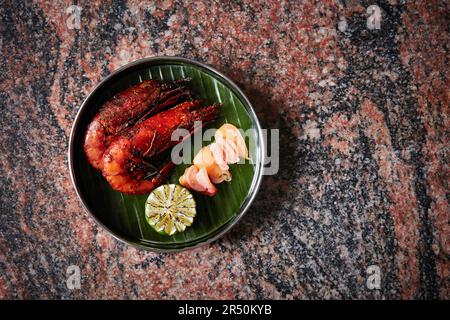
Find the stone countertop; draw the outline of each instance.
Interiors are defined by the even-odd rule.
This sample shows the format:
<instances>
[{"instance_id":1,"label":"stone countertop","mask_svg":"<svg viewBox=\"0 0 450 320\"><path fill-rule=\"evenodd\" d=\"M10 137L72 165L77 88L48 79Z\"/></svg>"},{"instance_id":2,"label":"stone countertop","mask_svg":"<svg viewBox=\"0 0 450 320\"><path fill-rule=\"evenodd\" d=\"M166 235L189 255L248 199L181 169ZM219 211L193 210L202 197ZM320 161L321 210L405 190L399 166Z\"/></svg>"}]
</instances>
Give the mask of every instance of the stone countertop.
<instances>
[{"instance_id":1,"label":"stone countertop","mask_svg":"<svg viewBox=\"0 0 450 320\"><path fill-rule=\"evenodd\" d=\"M449 183L449 64L448 57L450 4L445 1L295 1L262 3L166 1L148 4L134 1L77 1L81 13L79 26L73 1L5 1L0 6L0 99L1 105L0 128L0 298L188 298L282 298L450 298ZM226 236L210 245L177 254L160 254L141 251L116 241L97 225L82 208L71 185L67 164L68 140L72 122L84 98L101 79L120 66L137 59L157 55L178 55L210 64L233 79L251 99L263 127L280 129L281 164L278 175L265 177L259 196L244 219ZM80 266L81 289L66 287L67 267ZM374 13L367 8L374 3L381 9L380 29L372 29ZM378 290L376 275L381 275Z\"/></svg>"}]
</instances>

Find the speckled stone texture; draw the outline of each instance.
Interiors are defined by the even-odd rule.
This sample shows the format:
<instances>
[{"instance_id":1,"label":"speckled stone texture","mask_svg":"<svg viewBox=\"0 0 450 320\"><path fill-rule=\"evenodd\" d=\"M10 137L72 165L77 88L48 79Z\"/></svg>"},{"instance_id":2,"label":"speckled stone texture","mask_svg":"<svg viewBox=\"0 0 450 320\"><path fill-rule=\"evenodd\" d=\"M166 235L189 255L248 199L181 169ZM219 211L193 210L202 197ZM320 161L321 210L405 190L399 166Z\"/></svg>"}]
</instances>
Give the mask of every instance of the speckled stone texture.
<instances>
[{"instance_id":1,"label":"speckled stone texture","mask_svg":"<svg viewBox=\"0 0 450 320\"><path fill-rule=\"evenodd\" d=\"M146 4L141 1L78 1L81 10L81 29L68 29L66 11L72 1L10 1L0 3L0 107L0 298L93 298L172 299L273 298L278 299L317 298L406 298L450 298L449 164L449 40L450 6L448 1L297 1L195 2L166 1ZM94 86L113 70L136 59L156 55L177 55L192 58L211 65L228 75L241 86L253 103L263 127L280 129L281 168L277 175L266 177L256 201L247 215L228 235L213 244L190 251L173 254L158 254L138 250L118 242L101 229L83 210L72 187L67 166L68 139L72 122L83 100ZM69 290L66 285L66 270L69 265L79 265L82 275L81 290ZM367 29L367 6L377 3L382 11L381 30ZM381 270L381 289L372 291L366 287L367 267L376 264Z\"/></svg>"}]
</instances>

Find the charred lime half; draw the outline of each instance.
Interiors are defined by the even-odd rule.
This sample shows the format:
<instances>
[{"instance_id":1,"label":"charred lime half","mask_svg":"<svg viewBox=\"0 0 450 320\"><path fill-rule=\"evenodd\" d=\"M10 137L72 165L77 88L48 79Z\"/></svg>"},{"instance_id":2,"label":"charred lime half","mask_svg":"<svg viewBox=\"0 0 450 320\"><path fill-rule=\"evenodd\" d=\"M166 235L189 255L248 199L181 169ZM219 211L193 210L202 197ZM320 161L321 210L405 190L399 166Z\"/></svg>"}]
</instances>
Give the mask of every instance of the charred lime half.
<instances>
[{"instance_id":1,"label":"charred lime half","mask_svg":"<svg viewBox=\"0 0 450 320\"><path fill-rule=\"evenodd\" d=\"M157 188L152 192L150 194L145 205L145 214L147 222L159 233L163 234L172 235L177 232L182 232L189 226L191 226L196 215L196 204L194 199L189 190L179 185L173 184L166 184Z\"/></svg>"}]
</instances>

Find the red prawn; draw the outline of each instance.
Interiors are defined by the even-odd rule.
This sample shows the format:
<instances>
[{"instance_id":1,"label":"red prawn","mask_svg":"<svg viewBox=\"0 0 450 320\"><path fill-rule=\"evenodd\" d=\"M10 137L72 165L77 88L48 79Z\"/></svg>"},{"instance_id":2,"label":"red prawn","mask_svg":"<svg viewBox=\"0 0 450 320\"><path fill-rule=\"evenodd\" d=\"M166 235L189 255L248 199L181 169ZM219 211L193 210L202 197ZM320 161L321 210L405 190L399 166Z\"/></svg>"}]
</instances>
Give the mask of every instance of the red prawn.
<instances>
[{"instance_id":1,"label":"red prawn","mask_svg":"<svg viewBox=\"0 0 450 320\"><path fill-rule=\"evenodd\" d=\"M113 141L104 153L102 161L102 173L114 190L129 194L139 194L148 193L161 184L166 179L168 174L175 165L170 161L158 166L158 157L173 146L181 141L172 141L172 133L177 129L182 128L188 130L191 134L194 130L194 121L201 121L204 126L216 118L219 108L218 104L202 107L200 101L191 101L182 103L171 109L159 113L139 123Z\"/></svg>"},{"instance_id":2,"label":"red prawn","mask_svg":"<svg viewBox=\"0 0 450 320\"><path fill-rule=\"evenodd\" d=\"M103 154L111 143L116 137L135 125L138 121L169 107L174 105L181 100L192 97L189 89L184 84L190 79L183 79L176 81L164 83L156 80L146 80L123 91L115 95L105 103L89 125L85 136L84 147L85 153L90 164L97 169L101 170L103 163Z\"/></svg>"}]
</instances>

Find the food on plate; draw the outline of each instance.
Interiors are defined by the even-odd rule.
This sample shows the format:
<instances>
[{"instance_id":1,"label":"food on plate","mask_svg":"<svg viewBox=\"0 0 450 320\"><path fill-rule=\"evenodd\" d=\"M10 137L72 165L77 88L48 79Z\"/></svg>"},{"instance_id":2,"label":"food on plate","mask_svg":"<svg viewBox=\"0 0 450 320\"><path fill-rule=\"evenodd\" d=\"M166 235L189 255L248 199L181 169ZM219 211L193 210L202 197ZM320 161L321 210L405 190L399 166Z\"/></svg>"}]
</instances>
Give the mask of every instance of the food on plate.
<instances>
[{"instance_id":1,"label":"food on plate","mask_svg":"<svg viewBox=\"0 0 450 320\"><path fill-rule=\"evenodd\" d=\"M155 80L146 80L123 91L115 95L105 103L89 125L85 136L84 147L85 153L90 164L97 169L101 170L103 163L103 155L110 144L117 136L123 133L133 126L136 122L184 100L191 97L191 91L184 85L190 80L186 79L170 82L162 82Z\"/></svg>"},{"instance_id":2,"label":"food on plate","mask_svg":"<svg viewBox=\"0 0 450 320\"><path fill-rule=\"evenodd\" d=\"M193 133L195 122L200 121L204 127L218 116L219 105L202 106L200 101L192 99L191 91L186 87L187 79L169 82L162 82L155 80L146 80L115 95L105 103L89 125L85 136L84 150L90 164L95 168L100 170L112 188L118 191L129 194L142 194L150 192L163 183L175 165L166 156L171 148ZM180 184L188 188L209 196L214 196L218 191L215 185L225 181L231 181L230 164L238 163L240 158L248 159L248 151L243 136L236 126L226 123L215 132L215 142L205 147L194 157L193 166L187 168L180 180ZM172 133L178 129L186 129L189 133L179 141L172 141Z\"/></svg>"},{"instance_id":3,"label":"food on plate","mask_svg":"<svg viewBox=\"0 0 450 320\"><path fill-rule=\"evenodd\" d=\"M234 164L239 161L239 157L248 159L248 151L244 139L238 129L234 126L230 124L225 124L217 130L215 134L215 142L202 148L194 158L193 165L187 168L179 180L180 184L190 189L212 197L217 194L218 190L214 185L225 181L231 181L231 175L228 164Z\"/></svg>"},{"instance_id":4,"label":"food on plate","mask_svg":"<svg viewBox=\"0 0 450 320\"><path fill-rule=\"evenodd\" d=\"M196 177L197 182L204 188L204 191L203 191L206 195L213 196L218 192L217 188L214 185L209 178L206 168L202 167L198 170Z\"/></svg>"},{"instance_id":5,"label":"food on plate","mask_svg":"<svg viewBox=\"0 0 450 320\"><path fill-rule=\"evenodd\" d=\"M247 160L249 159L248 154L248 150L246 146L245 141L241 133L238 128L231 124L227 123L219 128L215 133L215 141L222 141L224 140L232 142L236 145L236 149L239 157Z\"/></svg>"},{"instance_id":6,"label":"food on plate","mask_svg":"<svg viewBox=\"0 0 450 320\"><path fill-rule=\"evenodd\" d=\"M217 163L211 150L210 146L205 146L198 153L193 160L193 164L199 169L203 167L206 169L208 175L213 183L217 184L223 181L231 181L231 174L229 171L229 166L225 163L221 166Z\"/></svg>"},{"instance_id":7,"label":"food on plate","mask_svg":"<svg viewBox=\"0 0 450 320\"><path fill-rule=\"evenodd\" d=\"M238 154L237 147L234 142L227 140L221 140L215 142L210 145L210 147L215 158L218 162L221 167L224 167L224 164L228 165L229 164L234 164L238 162L239 158Z\"/></svg>"},{"instance_id":8,"label":"food on plate","mask_svg":"<svg viewBox=\"0 0 450 320\"><path fill-rule=\"evenodd\" d=\"M179 185L171 184L166 184L158 187L151 192L145 204L145 216L147 221L157 232L169 235L172 235L177 232L182 232L189 226L191 226L196 215L196 203L191 193L185 188Z\"/></svg>"},{"instance_id":9,"label":"food on plate","mask_svg":"<svg viewBox=\"0 0 450 320\"><path fill-rule=\"evenodd\" d=\"M228 164L226 161L226 156L224 150L221 146L220 144L213 143L208 146L211 151L214 160L217 165L223 170L228 170L229 168Z\"/></svg>"},{"instance_id":10,"label":"food on plate","mask_svg":"<svg viewBox=\"0 0 450 320\"><path fill-rule=\"evenodd\" d=\"M113 189L128 194L143 194L151 191L164 182L174 165L171 161L161 160L162 154L181 141L171 141L172 134L176 129L183 128L192 133L194 129L194 122L202 120L202 125L206 125L215 119L218 113L219 106L215 104L210 106L202 106L199 101L192 101L182 103L173 108L156 114L140 122L112 141L103 156L102 173Z\"/></svg>"},{"instance_id":11,"label":"food on plate","mask_svg":"<svg viewBox=\"0 0 450 320\"><path fill-rule=\"evenodd\" d=\"M185 172L179 181L181 185L198 192L209 196L213 196L217 193L217 189L211 181L209 177L205 167L201 167L199 170L195 165L186 168Z\"/></svg>"},{"instance_id":12,"label":"food on plate","mask_svg":"<svg viewBox=\"0 0 450 320\"><path fill-rule=\"evenodd\" d=\"M170 235L183 231L192 224L196 215L196 205L193 195L189 189L207 196L215 196L218 192L217 184L231 181L230 165L238 163L240 159L248 159L248 152L245 140L238 128L231 124L225 124L215 131L214 142L202 148L193 160L193 165L186 168L184 173L179 179L180 185L172 184L164 184L175 165L169 158L170 152L173 147L190 136L199 128L198 122L204 127L219 117L220 104L202 105L202 101L193 99L193 95L187 85L189 78L175 81L165 82L154 80L146 80L115 95L103 104L86 129L83 147L88 163L100 171L113 190L132 195L150 193L145 203L145 219L158 233ZM173 141L173 134L179 129L184 129L183 137Z\"/></svg>"}]
</instances>

